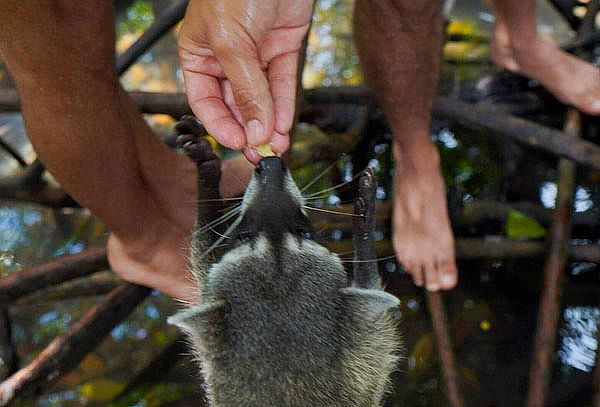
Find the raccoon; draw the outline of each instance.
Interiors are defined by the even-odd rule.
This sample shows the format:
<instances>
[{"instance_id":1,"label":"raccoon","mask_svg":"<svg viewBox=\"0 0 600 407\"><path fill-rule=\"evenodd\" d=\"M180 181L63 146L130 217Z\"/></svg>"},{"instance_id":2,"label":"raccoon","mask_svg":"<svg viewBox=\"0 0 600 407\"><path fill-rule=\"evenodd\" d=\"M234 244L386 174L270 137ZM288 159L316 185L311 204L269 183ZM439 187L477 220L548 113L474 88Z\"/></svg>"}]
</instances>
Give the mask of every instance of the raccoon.
<instances>
[{"instance_id":1,"label":"raccoon","mask_svg":"<svg viewBox=\"0 0 600 407\"><path fill-rule=\"evenodd\" d=\"M169 318L169 322L178 326L187 336L200 365L209 404L213 407L372 407L381 405L389 375L395 368L398 359L399 343L396 314L398 299L383 291L375 262L356 262L353 278L349 278L338 256L313 240L313 230L304 210L304 200L284 163L277 157L265 157L258 163L242 200L237 221L225 234L228 238L207 231L206 222L212 217L207 204L199 203L196 229L191 250L192 273L197 284L199 303ZM219 162L207 141L198 137L201 131L199 123L189 118L178 125L180 143L190 158L196 162L204 203L218 200ZM367 183L375 183L373 171L366 173ZM373 239L366 231L354 239ZM228 242L224 250L216 250L224 241Z\"/></svg>"}]
</instances>

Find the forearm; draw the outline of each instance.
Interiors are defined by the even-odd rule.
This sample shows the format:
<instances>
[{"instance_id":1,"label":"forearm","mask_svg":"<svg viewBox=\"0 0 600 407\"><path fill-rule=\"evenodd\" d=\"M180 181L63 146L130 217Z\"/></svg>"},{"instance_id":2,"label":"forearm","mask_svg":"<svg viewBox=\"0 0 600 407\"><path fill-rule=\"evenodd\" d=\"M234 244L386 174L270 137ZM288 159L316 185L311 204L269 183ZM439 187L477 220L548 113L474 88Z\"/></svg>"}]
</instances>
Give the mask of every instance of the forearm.
<instances>
[{"instance_id":1,"label":"forearm","mask_svg":"<svg viewBox=\"0 0 600 407\"><path fill-rule=\"evenodd\" d=\"M429 156L432 151L429 135L430 114L438 82L440 62L440 51L442 36L442 25L438 0L424 0L416 2L411 0L357 0L355 18L356 41L366 81L376 94L394 133L395 141L395 149L403 151L411 148L418 155Z\"/></svg>"}]
</instances>

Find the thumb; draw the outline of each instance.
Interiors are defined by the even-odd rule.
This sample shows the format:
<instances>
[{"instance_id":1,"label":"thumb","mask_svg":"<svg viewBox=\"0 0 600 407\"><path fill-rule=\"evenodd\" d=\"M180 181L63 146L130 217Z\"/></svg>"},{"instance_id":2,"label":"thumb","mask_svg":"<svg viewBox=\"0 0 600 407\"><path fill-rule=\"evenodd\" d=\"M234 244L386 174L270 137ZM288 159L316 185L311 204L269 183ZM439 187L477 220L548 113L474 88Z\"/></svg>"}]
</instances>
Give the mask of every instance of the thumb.
<instances>
[{"instance_id":1,"label":"thumb","mask_svg":"<svg viewBox=\"0 0 600 407\"><path fill-rule=\"evenodd\" d=\"M220 63L227 78L230 82L234 100L242 119L249 146L258 146L270 142L274 127L274 110L273 101L265 71L261 69L256 48L254 44L240 47L237 43L236 46L215 54Z\"/></svg>"}]
</instances>

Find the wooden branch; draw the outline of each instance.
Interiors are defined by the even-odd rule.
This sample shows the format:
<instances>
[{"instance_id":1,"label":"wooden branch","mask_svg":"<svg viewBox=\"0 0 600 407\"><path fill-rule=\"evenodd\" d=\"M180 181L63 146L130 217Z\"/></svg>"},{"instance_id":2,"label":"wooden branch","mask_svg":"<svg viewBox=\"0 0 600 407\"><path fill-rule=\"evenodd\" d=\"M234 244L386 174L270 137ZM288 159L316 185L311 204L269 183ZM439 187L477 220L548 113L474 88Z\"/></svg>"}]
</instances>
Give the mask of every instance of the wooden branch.
<instances>
[{"instance_id":1,"label":"wooden branch","mask_svg":"<svg viewBox=\"0 0 600 407\"><path fill-rule=\"evenodd\" d=\"M72 370L85 356L89 352L96 347L109 332L126 317L150 293L150 289L129 283L123 283L114 290L100 303L91 309L68 329L66 333L56 338L27 366L21 369L0 384L0 406L4 406L17 399L44 392L54 383Z\"/></svg>"},{"instance_id":2,"label":"wooden branch","mask_svg":"<svg viewBox=\"0 0 600 407\"><path fill-rule=\"evenodd\" d=\"M456 251L458 260L498 260L543 257L549 249L544 241L522 241L503 238L481 239L483 238L456 238ZM600 264L600 244L587 244L585 245L571 245L569 248L568 257L573 261L588 262ZM352 251L352 243L350 239L337 242L323 242L323 244L331 250L338 253L347 253ZM383 257L395 254L394 253L391 241L377 241L376 245L378 257Z\"/></svg>"},{"instance_id":3,"label":"wooden branch","mask_svg":"<svg viewBox=\"0 0 600 407\"><path fill-rule=\"evenodd\" d=\"M0 279L0 305L10 303L20 297L33 292L41 288L60 283L72 279L88 275L101 270L108 268L108 264L105 248L93 248L74 255L60 257L43 264L30 267L21 271L15 272L6 277Z\"/></svg>"},{"instance_id":4,"label":"wooden branch","mask_svg":"<svg viewBox=\"0 0 600 407\"><path fill-rule=\"evenodd\" d=\"M136 62L138 58L148 51L148 49L168 31L174 27L178 22L182 20L186 10L188 2L187 0L180 0L168 6L143 33L127 50L117 57L116 62L116 71L119 76L123 74L128 68Z\"/></svg>"},{"instance_id":5,"label":"wooden branch","mask_svg":"<svg viewBox=\"0 0 600 407\"><path fill-rule=\"evenodd\" d=\"M450 331L441 293L425 290L425 295L431 319L434 334L437 344L438 352L441 364L441 368L447 397L449 402L452 407L461 407L465 405L459 386L459 378L452 346Z\"/></svg>"},{"instance_id":6,"label":"wooden branch","mask_svg":"<svg viewBox=\"0 0 600 407\"><path fill-rule=\"evenodd\" d=\"M39 160L35 160L34 162L23 169L21 173L16 176L0 179L0 197L4 199L11 199L36 203L54 208L74 207L78 205L63 189L49 185L42 177L44 170L44 166Z\"/></svg>"},{"instance_id":7,"label":"wooden branch","mask_svg":"<svg viewBox=\"0 0 600 407\"><path fill-rule=\"evenodd\" d=\"M10 376L18 370L19 360L12 338L12 323L8 308L0 308L0 358L3 360L6 371L6 376ZM0 379L4 379L1 376Z\"/></svg>"},{"instance_id":8,"label":"wooden branch","mask_svg":"<svg viewBox=\"0 0 600 407\"><path fill-rule=\"evenodd\" d=\"M99 272L89 277L81 278L57 285L42 288L28 295L21 297L10 305L14 307L27 306L37 306L41 304L66 300L70 300L84 297L105 295L115 289L121 281L110 273Z\"/></svg>"},{"instance_id":9,"label":"wooden branch","mask_svg":"<svg viewBox=\"0 0 600 407\"><path fill-rule=\"evenodd\" d=\"M453 120L469 128L491 133L512 139L520 143L561 157L570 159L581 165L600 170L600 147L591 142L582 140L575 140L571 137L566 136L564 132L536 124L532 122L509 115L495 112L489 109L447 98L441 97L437 101L434 107L434 114L443 117Z\"/></svg>"},{"instance_id":10,"label":"wooden branch","mask_svg":"<svg viewBox=\"0 0 600 407\"><path fill-rule=\"evenodd\" d=\"M18 163L20 167L24 168L28 165L27 164L23 158L21 156L14 148L4 141L4 139L0 138L0 148L2 149Z\"/></svg>"},{"instance_id":11,"label":"wooden branch","mask_svg":"<svg viewBox=\"0 0 600 407\"><path fill-rule=\"evenodd\" d=\"M355 203L354 212L356 216L352 218L353 232L354 258L358 261L354 264L353 271L353 275L354 283L359 287L369 289L380 289L381 285L376 259L377 255L375 245L375 194L377 186L377 181L374 170L369 167L363 173L359 179L358 188L358 196Z\"/></svg>"},{"instance_id":12,"label":"wooden branch","mask_svg":"<svg viewBox=\"0 0 600 407\"><path fill-rule=\"evenodd\" d=\"M575 190L575 175L576 167L574 162L560 158L558 168L558 196L550 234L548 253L544 268L542 294L540 299L539 312L534 342L534 348L529 378L529 388L527 398L527 407L541 407L546 406L552 368L552 358L556 341L564 275L564 270L567 259L571 229L570 219L572 210ZM581 126L581 113L571 108L568 112L565 128L565 132L572 139L579 137Z\"/></svg>"},{"instance_id":13,"label":"wooden branch","mask_svg":"<svg viewBox=\"0 0 600 407\"><path fill-rule=\"evenodd\" d=\"M600 147L593 143L582 140L568 140L563 132L506 114L498 113L493 110L446 97L438 97L433 110L434 115L453 120L469 128L487 132L512 139L527 146L547 152L560 157L568 158L580 164L600 171ZM143 113L165 113L177 118L191 113L184 93L168 93L130 92L131 97ZM367 88L361 87L332 87L306 90L306 106L321 104L341 103L350 104L367 104L374 103L373 96ZM20 104L16 92L11 90L1 90L0 95L0 111L20 111Z\"/></svg>"}]
</instances>

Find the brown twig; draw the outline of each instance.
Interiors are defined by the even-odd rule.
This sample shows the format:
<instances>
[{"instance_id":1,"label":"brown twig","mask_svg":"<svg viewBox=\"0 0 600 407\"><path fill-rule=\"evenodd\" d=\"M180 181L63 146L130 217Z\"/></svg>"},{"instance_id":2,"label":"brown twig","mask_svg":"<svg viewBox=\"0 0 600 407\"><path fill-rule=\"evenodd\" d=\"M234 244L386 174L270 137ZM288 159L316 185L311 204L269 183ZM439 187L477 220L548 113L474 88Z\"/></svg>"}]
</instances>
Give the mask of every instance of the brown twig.
<instances>
[{"instance_id":1,"label":"brown twig","mask_svg":"<svg viewBox=\"0 0 600 407\"><path fill-rule=\"evenodd\" d=\"M188 0L180 0L168 6L130 47L116 58L116 70L118 75L122 75L125 71L159 39L168 31L174 27L184 16L188 2Z\"/></svg>"},{"instance_id":2,"label":"brown twig","mask_svg":"<svg viewBox=\"0 0 600 407\"><path fill-rule=\"evenodd\" d=\"M575 163L565 159L560 159L558 170L558 194L556 208L549 238L549 250L544 269L542 294L540 299L539 314L534 342L534 348L529 379L529 388L527 398L527 407L542 407L546 405L548 389L552 371L552 356L554 352L562 291L563 274L568 252L571 225L570 218L573 202L575 183ZM565 127L565 132L570 139L578 137L581 125L581 114L574 109L569 109Z\"/></svg>"},{"instance_id":3,"label":"brown twig","mask_svg":"<svg viewBox=\"0 0 600 407\"><path fill-rule=\"evenodd\" d=\"M24 168L28 165L18 152L1 138L0 139L0 148L1 148L18 163L20 167Z\"/></svg>"},{"instance_id":4,"label":"brown twig","mask_svg":"<svg viewBox=\"0 0 600 407\"><path fill-rule=\"evenodd\" d=\"M362 288L379 289L381 285L376 261L369 261L377 258L375 243L375 194L377 186L377 180L373 168L367 168L363 173L359 180L358 187L358 196L355 203L354 215L358 215L352 218L353 234L353 241L355 257L358 261L354 263L353 274L354 281L356 285Z\"/></svg>"},{"instance_id":5,"label":"brown twig","mask_svg":"<svg viewBox=\"0 0 600 407\"><path fill-rule=\"evenodd\" d=\"M447 397L449 402L452 407L461 407L465 405L464 401L460 392L459 383L459 376L457 371L456 364L451 341L451 337L447 318L443 303L442 294L438 292L432 292L425 289L425 295L437 344L438 352L441 364L441 368Z\"/></svg>"},{"instance_id":6,"label":"brown twig","mask_svg":"<svg viewBox=\"0 0 600 407\"><path fill-rule=\"evenodd\" d=\"M8 308L0 308L0 356L2 356L6 370L6 376L9 376L18 370L19 360L12 339L12 323Z\"/></svg>"},{"instance_id":7,"label":"brown twig","mask_svg":"<svg viewBox=\"0 0 600 407\"><path fill-rule=\"evenodd\" d=\"M149 293L151 289L128 283L123 283L114 290L100 303L91 309L81 318L70 327L66 333L56 338L28 365L18 371L0 384L0 406L6 405L14 400L43 392L59 379L69 372L84 358L86 354L97 346L105 336L133 310Z\"/></svg>"},{"instance_id":8,"label":"brown twig","mask_svg":"<svg viewBox=\"0 0 600 407\"><path fill-rule=\"evenodd\" d=\"M98 271L108 268L105 248L93 248L78 254L60 257L44 264L33 266L0 279L0 305L9 303L22 296L26 295L44 287L91 274Z\"/></svg>"},{"instance_id":9,"label":"brown twig","mask_svg":"<svg viewBox=\"0 0 600 407\"><path fill-rule=\"evenodd\" d=\"M0 179L0 197L7 199L12 199L36 203L55 208L71 207L78 206L76 202L66 194L64 190L59 187L51 186L43 179L44 167L40 160L35 160L33 163L23 169L21 173L12 177Z\"/></svg>"}]
</instances>

